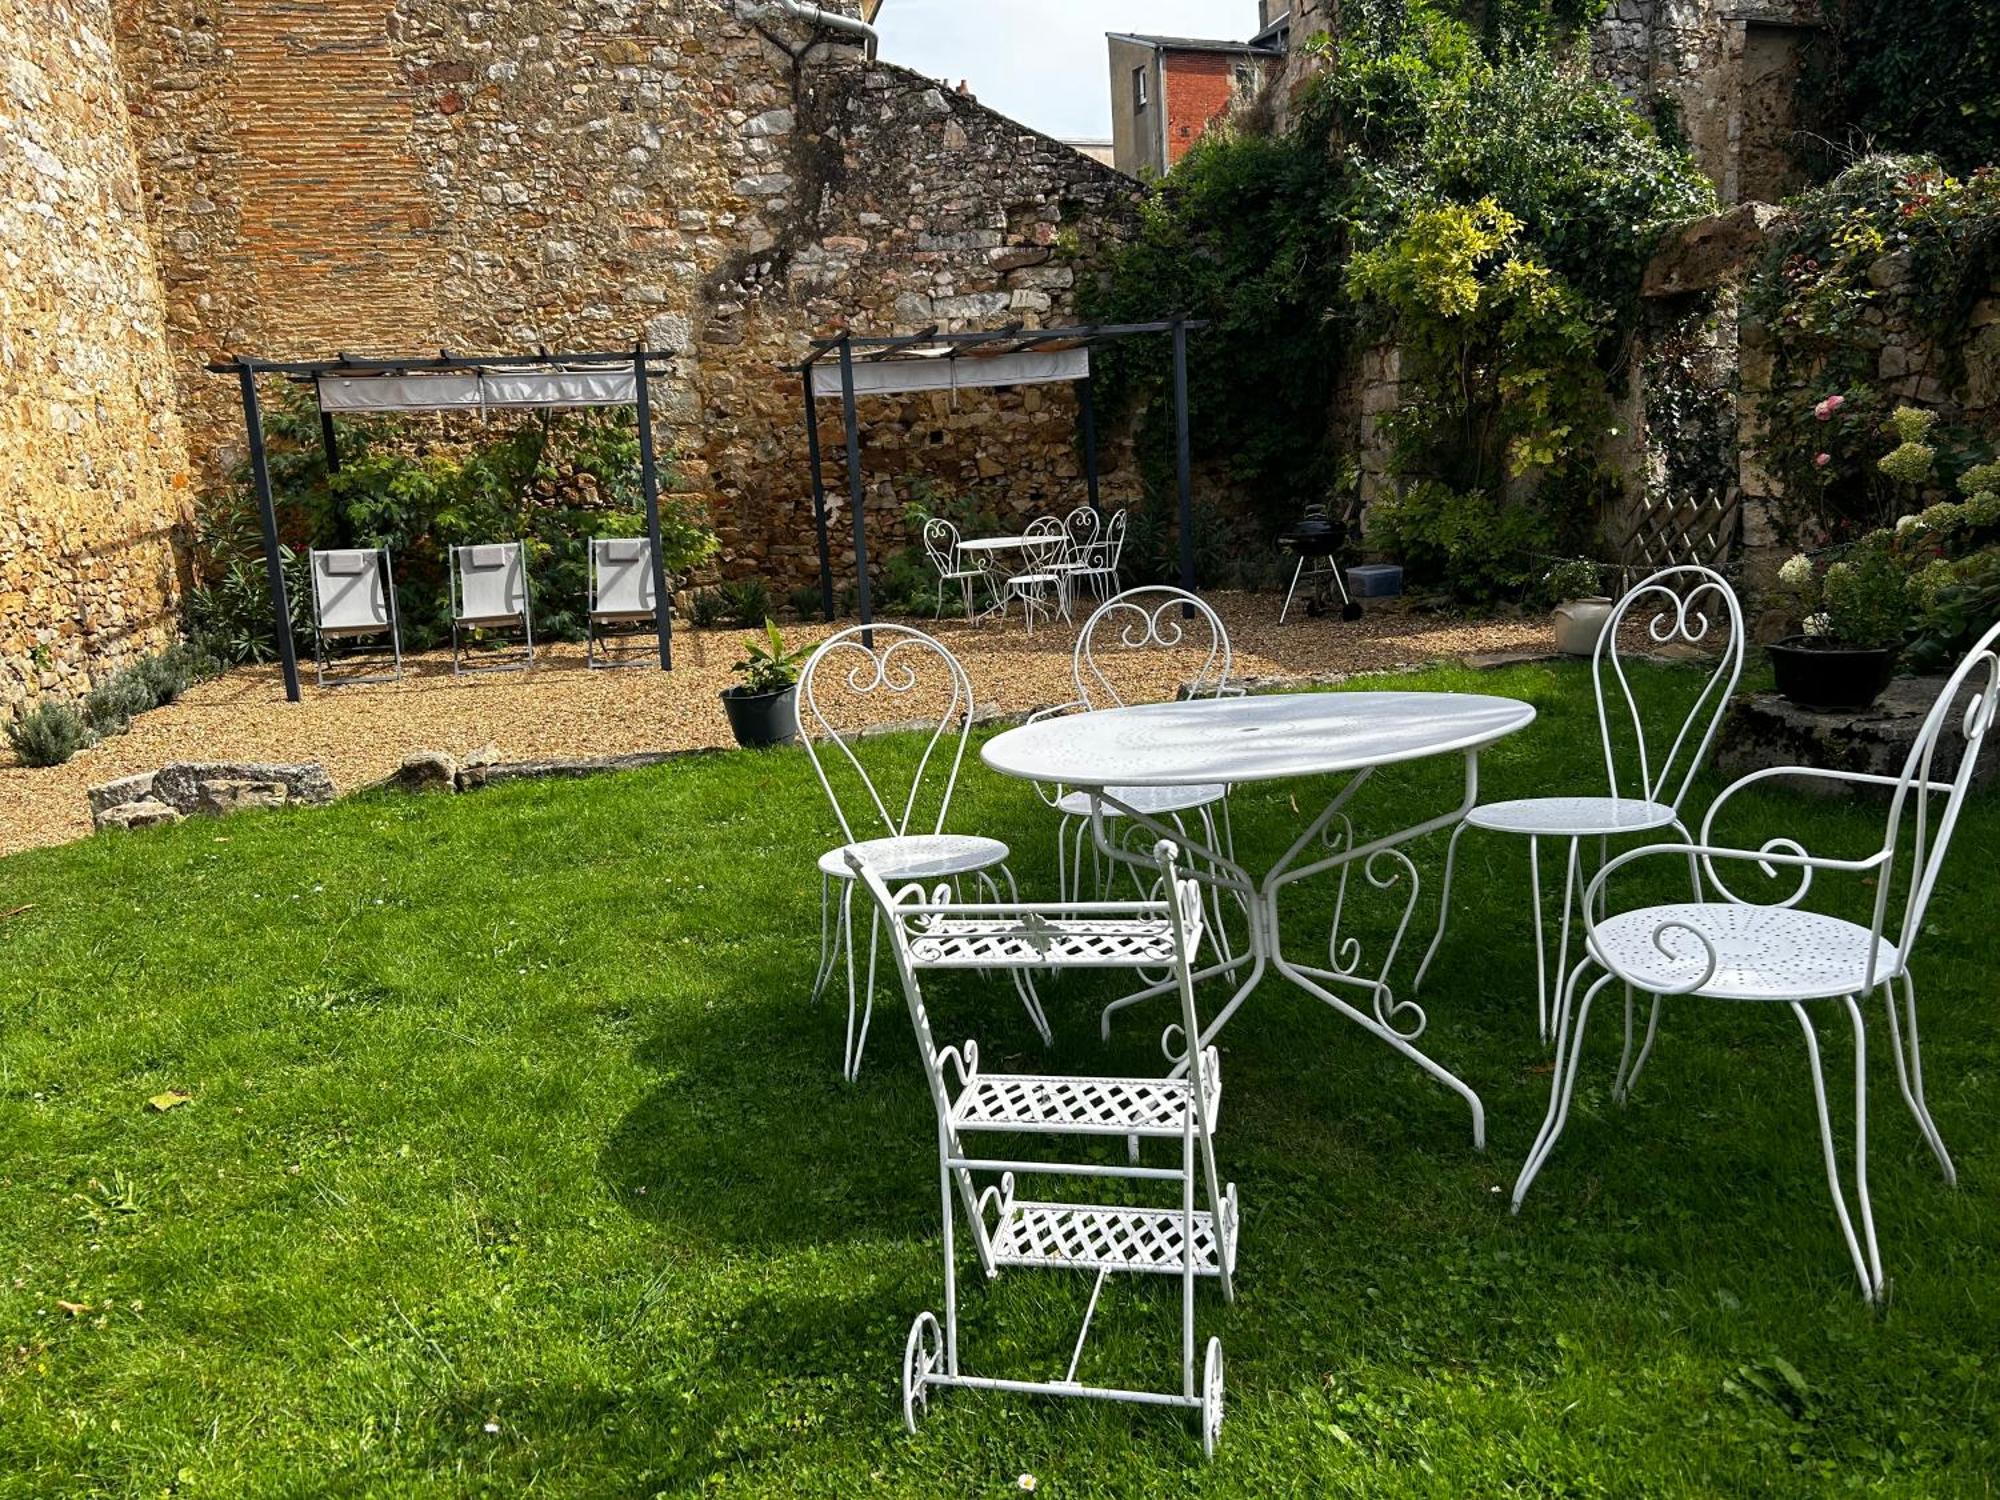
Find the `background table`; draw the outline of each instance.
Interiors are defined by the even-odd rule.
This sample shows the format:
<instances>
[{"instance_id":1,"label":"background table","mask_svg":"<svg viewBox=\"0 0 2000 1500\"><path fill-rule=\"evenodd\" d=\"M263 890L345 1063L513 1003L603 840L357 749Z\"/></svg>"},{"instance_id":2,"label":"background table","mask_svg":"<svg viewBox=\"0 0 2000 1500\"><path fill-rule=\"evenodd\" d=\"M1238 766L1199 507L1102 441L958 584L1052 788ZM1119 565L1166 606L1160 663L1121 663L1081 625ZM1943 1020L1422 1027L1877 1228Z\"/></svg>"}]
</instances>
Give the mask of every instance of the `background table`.
<instances>
[{"instance_id":1,"label":"background table","mask_svg":"<svg viewBox=\"0 0 2000 1500\"><path fill-rule=\"evenodd\" d=\"M1517 700L1486 695L1410 692L1334 692L1212 699L1139 706L1057 718L1007 731L986 743L981 756L999 774L1090 790L1098 807L1109 805L1136 825L1191 849L1190 873L1232 892L1242 901L1251 934L1247 951L1205 967L1198 979L1250 969L1199 1040L1206 1047L1270 969L1354 1021L1462 1096L1472 1111L1475 1146L1484 1147L1484 1106L1472 1088L1414 1045L1428 1019L1415 1001L1397 999L1389 979L1419 893L1420 877L1401 845L1460 821L1477 802L1479 751L1534 721L1534 707ZM1108 788L1282 781L1326 776L1345 777L1325 807L1261 877L1111 795ZM1375 772L1385 766L1454 754L1465 759L1464 795L1455 808L1417 824L1363 841L1346 811ZM1296 882L1338 871L1326 965L1299 963L1282 952L1279 898ZM1364 974L1359 941L1340 933L1349 877L1356 866L1378 891L1407 885L1401 918L1376 970ZM1098 846L1111 857L1133 861L1138 857L1109 838L1101 815L1092 824ZM1105 1012L1106 1029L1113 1011L1148 997L1150 990L1115 1002ZM1338 990L1361 991L1367 1010L1350 1003Z\"/></svg>"},{"instance_id":2,"label":"background table","mask_svg":"<svg viewBox=\"0 0 2000 1500\"><path fill-rule=\"evenodd\" d=\"M1022 566L1014 571L1021 573L1037 571L1048 559L1048 552L1059 552L1068 539L1064 533L1029 535L1005 535L961 540L957 545L957 551L983 554L996 558L1001 552L1018 551L1022 554ZM994 599L992 604L981 616L1004 612L1006 600L1004 585L993 589Z\"/></svg>"}]
</instances>

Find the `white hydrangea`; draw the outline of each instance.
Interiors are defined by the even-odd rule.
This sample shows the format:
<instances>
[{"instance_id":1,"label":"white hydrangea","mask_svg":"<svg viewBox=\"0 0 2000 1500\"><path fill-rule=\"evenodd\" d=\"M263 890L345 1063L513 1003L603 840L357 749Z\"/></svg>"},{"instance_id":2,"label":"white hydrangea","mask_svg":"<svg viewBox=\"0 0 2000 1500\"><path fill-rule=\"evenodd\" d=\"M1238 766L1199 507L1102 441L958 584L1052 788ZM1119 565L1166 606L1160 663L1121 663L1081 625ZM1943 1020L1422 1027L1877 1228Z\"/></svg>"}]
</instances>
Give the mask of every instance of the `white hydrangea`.
<instances>
[{"instance_id":1,"label":"white hydrangea","mask_svg":"<svg viewBox=\"0 0 2000 1500\"><path fill-rule=\"evenodd\" d=\"M1906 514L1898 519L1895 529L1898 535L1902 535L1925 525L1921 516L1914 514Z\"/></svg>"},{"instance_id":2,"label":"white hydrangea","mask_svg":"<svg viewBox=\"0 0 2000 1500\"><path fill-rule=\"evenodd\" d=\"M1804 634L1808 637L1818 638L1830 635L1832 631L1832 620L1831 615L1823 611L1806 617L1802 622Z\"/></svg>"},{"instance_id":3,"label":"white hydrangea","mask_svg":"<svg viewBox=\"0 0 2000 1500\"><path fill-rule=\"evenodd\" d=\"M1796 554L1779 567L1778 578L1780 583L1791 589L1804 589L1813 582L1813 567L1809 558L1802 554Z\"/></svg>"}]
</instances>

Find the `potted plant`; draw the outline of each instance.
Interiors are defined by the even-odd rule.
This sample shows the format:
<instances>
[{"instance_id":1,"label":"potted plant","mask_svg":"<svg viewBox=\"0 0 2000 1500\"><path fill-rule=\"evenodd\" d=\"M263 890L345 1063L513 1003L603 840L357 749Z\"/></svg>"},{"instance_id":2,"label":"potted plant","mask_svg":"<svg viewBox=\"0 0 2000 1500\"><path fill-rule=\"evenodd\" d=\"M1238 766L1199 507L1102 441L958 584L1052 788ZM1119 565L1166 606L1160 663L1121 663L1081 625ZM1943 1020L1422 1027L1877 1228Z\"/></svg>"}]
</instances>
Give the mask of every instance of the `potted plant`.
<instances>
[{"instance_id":1,"label":"potted plant","mask_svg":"<svg viewBox=\"0 0 2000 1500\"><path fill-rule=\"evenodd\" d=\"M1615 606L1613 599L1599 592L1599 567L1592 562L1579 558L1559 563L1544 576L1543 584L1546 594L1557 602L1552 614L1557 649L1565 654L1577 656L1592 656Z\"/></svg>"},{"instance_id":2,"label":"potted plant","mask_svg":"<svg viewBox=\"0 0 2000 1500\"><path fill-rule=\"evenodd\" d=\"M737 744L747 748L772 746L794 742L798 729L796 698L799 663L808 653L808 647L788 652L777 624L766 618L763 637L746 636L745 656L732 667L744 680L720 693Z\"/></svg>"},{"instance_id":3,"label":"potted plant","mask_svg":"<svg viewBox=\"0 0 2000 1500\"><path fill-rule=\"evenodd\" d=\"M1912 613L1907 575L1887 546L1872 539L1823 569L1805 555L1794 556L1779 569L1779 585L1791 597L1801 631L1768 646L1779 692L1790 701L1807 708L1855 711L1871 706L1892 679Z\"/></svg>"}]
</instances>

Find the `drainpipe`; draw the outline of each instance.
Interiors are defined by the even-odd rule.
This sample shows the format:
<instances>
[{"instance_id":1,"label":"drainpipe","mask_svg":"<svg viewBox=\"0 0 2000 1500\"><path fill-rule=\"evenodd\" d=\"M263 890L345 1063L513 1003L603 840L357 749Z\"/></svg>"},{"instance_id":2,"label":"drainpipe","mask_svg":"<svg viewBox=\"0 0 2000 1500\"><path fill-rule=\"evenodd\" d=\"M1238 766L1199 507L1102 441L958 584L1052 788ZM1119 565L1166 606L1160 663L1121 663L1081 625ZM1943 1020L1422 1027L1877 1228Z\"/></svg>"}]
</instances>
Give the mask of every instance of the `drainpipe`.
<instances>
[{"instance_id":1,"label":"drainpipe","mask_svg":"<svg viewBox=\"0 0 2000 1500\"><path fill-rule=\"evenodd\" d=\"M761 9L764 16L775 14L846 34L861 41L871 62L875 60L879 45L879 33L875 27L859 19L800 0L766 0Z\"/></svg>"}]
</instances>

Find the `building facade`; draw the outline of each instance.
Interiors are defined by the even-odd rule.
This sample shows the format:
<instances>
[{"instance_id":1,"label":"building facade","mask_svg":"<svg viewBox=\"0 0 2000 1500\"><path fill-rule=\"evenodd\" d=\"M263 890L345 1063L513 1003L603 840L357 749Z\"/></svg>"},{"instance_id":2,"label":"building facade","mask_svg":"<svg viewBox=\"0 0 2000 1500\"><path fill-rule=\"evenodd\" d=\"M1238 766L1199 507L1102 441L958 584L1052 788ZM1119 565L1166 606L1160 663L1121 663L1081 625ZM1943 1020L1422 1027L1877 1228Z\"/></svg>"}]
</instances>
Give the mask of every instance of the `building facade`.
<instances>
[{"instance_id":1,"label":"building facade","mask_svg":"<svg viewBox=\"0 0 2000 1500\"><path fill-rule=\"evenodd\" d=\"M1262 90L1271 72L1283 63L1284 53L1277 47L1252 43L1116 33L1107 34L1113 130L1113 162L1119 171L1135 177L1159 177L1171 170L1213 121Z\"/></svg>"}]
</instances>

